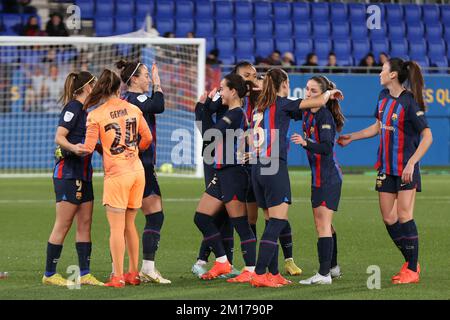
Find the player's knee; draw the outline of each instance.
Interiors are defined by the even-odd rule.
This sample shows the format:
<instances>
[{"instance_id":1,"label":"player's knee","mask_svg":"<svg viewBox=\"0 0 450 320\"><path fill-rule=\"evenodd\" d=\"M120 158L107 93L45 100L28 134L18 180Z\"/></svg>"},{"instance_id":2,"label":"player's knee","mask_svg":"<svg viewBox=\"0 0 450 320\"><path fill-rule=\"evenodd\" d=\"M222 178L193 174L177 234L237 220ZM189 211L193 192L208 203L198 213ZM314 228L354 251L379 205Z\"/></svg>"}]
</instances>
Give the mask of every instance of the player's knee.
<instances>
[{"instance_id":1,"label":"player's knee","mask_svg":"<svg viewBox=\"0 0 450 320\"><path fill-rule=\"evenodd\" d=\"M398 218L394 215L385 215L384 217L383 215L383 220L384 224L389 225L391 225L397 222Z\"/></svg>"}]
</instances>

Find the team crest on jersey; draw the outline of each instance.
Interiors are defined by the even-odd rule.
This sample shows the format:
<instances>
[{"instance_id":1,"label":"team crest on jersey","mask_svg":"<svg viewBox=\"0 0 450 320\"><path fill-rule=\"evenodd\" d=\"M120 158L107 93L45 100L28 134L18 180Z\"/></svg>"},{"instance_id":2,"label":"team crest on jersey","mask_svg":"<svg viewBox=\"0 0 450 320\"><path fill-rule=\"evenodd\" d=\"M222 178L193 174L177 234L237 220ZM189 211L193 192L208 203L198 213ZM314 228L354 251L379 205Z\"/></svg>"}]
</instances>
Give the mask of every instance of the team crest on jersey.
<instances>
[{"instance_id":1,"label":"team crest on jersey","mask_svg":"<svg viewBox=\"0 0 450 320\"><path fill-rule=\"evenodd\" d=\"M420 111L416 112L416 115L419 116L423 116L424 114L424 112L423 111Z\"/></svg>"},{"instance_id":2,"label":"team crest on jersey","mask_svg":"<svg viewBox=\"0 0 450 320\"><path fill-rule=\"evenodd\" d=\"M64 115L64 120L65 122L69 122L73 119L74 115L74 113L67 111L66 111Z\"/></svg>"},{"instance_id":3,"label":"team crest on jersey","mask_svg":"<svg viewBox=\"0 0 450 320\"><path fill-rule=\"evenodd\" d=\"M395 112L392 116L392 121L396 121L398 118L398 116Z\"/></svg>"},{"instance_id":4,"label":"team crest on jersey","mask_svg":"<svg viewBox=\"0 0 450 320\"><path fill-rule=\"evenodd\" d=\"M139 95L137 98L138 101L142 103L146 101L148 98L146 95L142 94L143 95Z\"/></svg>"},{"instance_id":5,"label":"team crest on jersey","mask_svg":"<svg viewBox=\"0 0 450 320\"><path fill-rule=\"evenodd\" d=\"M77 200L81 200L82 198L82 192L76 192L76 198Z\"/></svg>"},{"instance_id":6,"label":"team crest on jersey","mask_svg":"<svg viewBox=\"0 0 450 320\"><path fill-rule=\"evenodd\" d=\"M315 131L314 127L311 127L310 130L310 134L313 135Z\"/></svg>"}]
</instances>

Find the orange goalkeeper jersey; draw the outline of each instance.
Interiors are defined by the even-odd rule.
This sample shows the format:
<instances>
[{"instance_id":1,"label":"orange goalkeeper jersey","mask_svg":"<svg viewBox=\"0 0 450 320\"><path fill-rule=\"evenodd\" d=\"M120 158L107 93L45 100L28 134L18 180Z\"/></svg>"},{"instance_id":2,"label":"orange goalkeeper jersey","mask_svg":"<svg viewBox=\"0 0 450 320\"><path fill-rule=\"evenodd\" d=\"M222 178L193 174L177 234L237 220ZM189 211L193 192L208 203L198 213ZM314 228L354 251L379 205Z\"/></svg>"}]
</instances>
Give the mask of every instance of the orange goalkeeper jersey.
<instances>
[{"instance_id":1,"label":"orange goalkeeper jersey","mask_svg":"<svg viewBox=\"0 0 450 320\"><path fill-rule=\"evenodd\" d=\"M103 164L106 177L116 176L144 169L139 156L139 149L144 150L148 148L152 140L152 136L149 128L139 108L125 101L118 98L112 98L89 113L87 119L87 124L86 139L84 145L88 152L93 152L99 137L103 148ZM138 133L141 137L138 143Z\"/></svg>"}]
</instances>

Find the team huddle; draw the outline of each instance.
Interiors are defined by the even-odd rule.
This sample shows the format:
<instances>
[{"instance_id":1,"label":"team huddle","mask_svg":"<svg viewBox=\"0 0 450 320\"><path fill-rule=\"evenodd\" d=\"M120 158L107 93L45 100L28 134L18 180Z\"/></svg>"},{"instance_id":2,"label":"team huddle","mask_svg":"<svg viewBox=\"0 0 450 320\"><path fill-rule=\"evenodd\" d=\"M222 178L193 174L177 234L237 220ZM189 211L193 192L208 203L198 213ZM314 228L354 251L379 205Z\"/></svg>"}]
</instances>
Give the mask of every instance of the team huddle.
<instances>
[{"instance_id":1,"label":"team huddle","mask_svg":"<svg viewBox=\"0 0 450 320\"><path fill-rule=\"evenodd\" d=\"M333 82L321 74L308 79L304 99L288 99L290 90L288 73L279 68L269 69L260 79L254 66L247 62L238 63L222 80L219 88L201 96L195 108L195 117L203 138L205 190L196 208L194 222L203 236L197 259L191 271L202 280L221 278L230 283L248 283L255 287L281 287L292 283L279 273L279 243L283 252L285 273L294 276L302 275L302 270L294 263L292 233L288 218L291 193L287 156L290 142L306 151L311 171L311 204L318 237L317 246L319 270L312 276L299 282L303 285L329 284L343 274L337 260L337 235L332 223L333 215L338 209L343 179L334 151L337 143L343 147L354 141L379 135L376 189L379 195L381 214L389 234L406 260L398 273L392 277L392 284L419 283L420 267L418 260L418 233L413 217L415 194L421 191L419 161L432 143L432 135L426 120L422 89L424 85L420 69L415 62L393 58L383 65L379 80L385 89L381 91L375 112L375 124L352 134L341 134L345 119L340 105L343 95ZM47 260L43 283L63 286L72 284L55 271L65 237L76 216L77 220L76 246L80 270L79 284L120 287L148 282L169 284L154 265L164 218L161 194L155 172L156 154L156 114L164 112L164 97L156 64L150 70L143 63L120 61L116 65L121 71L120 76L106 68L98 80L88 72L70 73L66 80L63 98L64 107L61 113L55 139L58 146L53 178L56 197L56 221L47 246ZM103 200L110 228L110 250L113 270L106 284L98 280L90 272L91 230L93 199L91 156L96 151L103 155L104 189ZM142 235L143 263L139 272L139 239L134 218L140 208L147 221ZM240 240L244 270L233 268L234 229ZM265 226L262 236L258 240L256 226L259 208L264 212ZM290 120L302 121L303 132L288 136ZM129 271L124 273L124 257L126 251L129 257ZM209 271L206 267L211 252L216 258ZM151 82L153 86L152 95L147 95ZM127 90L121 93L122 84Z\"/></svg>"}]
</instances>

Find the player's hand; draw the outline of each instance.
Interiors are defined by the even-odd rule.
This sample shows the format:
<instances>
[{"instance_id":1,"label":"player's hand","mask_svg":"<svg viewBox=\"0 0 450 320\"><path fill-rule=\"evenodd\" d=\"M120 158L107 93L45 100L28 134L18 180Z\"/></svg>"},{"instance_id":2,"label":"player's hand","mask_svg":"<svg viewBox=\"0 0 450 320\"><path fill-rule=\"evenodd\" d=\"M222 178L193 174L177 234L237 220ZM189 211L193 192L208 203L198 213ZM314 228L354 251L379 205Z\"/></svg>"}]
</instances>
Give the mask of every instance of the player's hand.
<instances>
[{"instance_id":1,"label":"player's hand","mask_svg":"<svg viewBox=\"0 0 450 320\"><path fill-rule=\"evenodd\" d=\"M330 99L333 100L342 100L344 99L344 95L343 94L340 90L336 89L329 90L330 92Z\"/></svg>"},{"instance_id":2,"label":"player's hand","mask_svg":"<svg viewBox=\"0 0 450 320\"><path fill-rule=\"evenodd\" d=\"M205 92L200 96L199 101L200 103L205 104L206 100L208 96L208 94L209 93Z\"/></svg>"},{"instance_id":3,"label":"player's hand","mask_svg":"<svg viewBox=\"0 0 450 320\"><path fill-rule=\"evenodd\" d=\"M294 133L291 137L291 141L295 144L305 146L307 145L307 143L302 136L296 133Z\"/></svg>"},{"instance_id":4,"label":"player's hand","mask_svg":"<svg viewBox=\"0 0 450 320\"><path fill-rule=\"evenodd\" d=\"M213 99L217 92L218 91L217 88L213 88L213 89L208 95L209 98L212 99Z\"/></svg>"},{"instance_id":5,"label":"player's hand","mask_svg":"<svg viewBox=\"0 0 450 320\"><path fill-rule=\"evenodd\" d=\"M402 176L402 181L404 184L408 184L412 182L413 181L414 165L409 162L408 162L406 166L403 171Z\"/></svg>"},{"instance_id":6,"label":"player's hand","mask_svg":"<svg viewBox=\"0 0 450 320\"><path fill-rule=\"evenodd\" d=\"M157 66L155 62L153 62L151 71L152 75L152 79L153 85L161 85L161 83L159 75L159 71Z\"/></svg>"},{"instance_id":7,"label":"player's hand","mask_svg":"<svg viewBox=\"0 0 450 320\"><path fill-rule=\"evenodd\" d=\"M337 142L341 147L345 147L346 146L352 142L352 135L350 134L342 134L344 135L340 135L337 141Z\"/></svg>"},{"instance_id":8,"label":"player's hand","mask_svg":"<svg viewBox=\"0 0 450 320\"><path fill-rule=\"evenodd\" d=\"M77 144L72 146L72 150L71 151L76 155L82 157L80 156L85 156L89 154L89 153L85 148L83 144Z\"/></svg>"}]
</instances>

